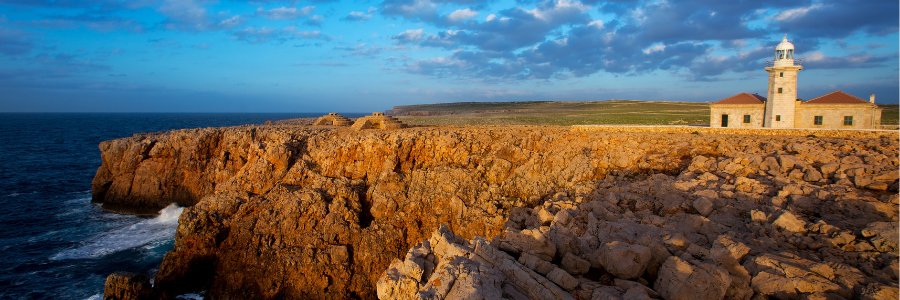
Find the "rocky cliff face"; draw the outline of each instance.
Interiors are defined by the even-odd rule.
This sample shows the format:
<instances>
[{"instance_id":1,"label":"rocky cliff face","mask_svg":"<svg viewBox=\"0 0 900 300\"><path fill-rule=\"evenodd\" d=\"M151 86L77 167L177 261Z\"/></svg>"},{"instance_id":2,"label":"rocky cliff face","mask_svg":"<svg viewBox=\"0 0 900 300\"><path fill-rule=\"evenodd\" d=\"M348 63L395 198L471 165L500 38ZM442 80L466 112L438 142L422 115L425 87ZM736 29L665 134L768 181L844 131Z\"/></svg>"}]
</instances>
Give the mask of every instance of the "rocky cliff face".
<instances>
[{"instance_id":1,"label":"rocky cliff face","mask_svg":"<svg viewBox=\"0 0 900 300\"><path fill-rule=\"evenodd\" d=\"M447 127L378 131L357 131L344 128L273 125L269 126L187 130L139 136L101 143L103 162L94 180L94 200L113 210L140 212L157 210L173 201L189 207L181 216L174 250L167 254L155 279L154 294L160 297L206 289L214 298L375 298L377 282L394 259L399 259L443 224L462 239L487 236L495 257L509 256L527 266L560 266L534 279L556 285L554 291L581 298L615 279L652 287L648 294L678 295L688 278L658 279L688 265L719 281L710 287L710 295L778 294L774 282L787 275L770 267L795 263L783 259L836 259L859 274L859 282L842 282L827 291L847 296L869 285L896 281L896 241L888 232L896 232L897 146L896 135L882 138L831 138L643 132L572 131L563 127ZM731 239L750 249L722 270L705 267L716 263L711 254L720 239ZM622 265L618 255L633 255L634 265ZM765 272L758 287L749 288L750 281ZM404 289L414 295L422 286ZM726 278L728 289L719 291ZM415 282L428 282L420 275Z\"/></svg>"}]
</instances>

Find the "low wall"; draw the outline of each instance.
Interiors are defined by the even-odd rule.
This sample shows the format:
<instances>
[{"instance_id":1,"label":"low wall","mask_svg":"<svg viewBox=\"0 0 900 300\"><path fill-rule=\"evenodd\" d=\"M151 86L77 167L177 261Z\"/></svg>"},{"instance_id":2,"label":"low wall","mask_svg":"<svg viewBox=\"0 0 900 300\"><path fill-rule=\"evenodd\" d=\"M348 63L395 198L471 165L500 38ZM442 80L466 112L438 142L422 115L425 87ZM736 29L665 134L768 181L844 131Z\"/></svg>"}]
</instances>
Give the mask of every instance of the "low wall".
<instances>
[{"instance_id":1,"label":"low wall","mask_svg":"<svg viewBox=\"0 0 900 300\"><path fill-rule=\"evenodd\" d=\"M746 129L738 128L718 128L687 126L641 126L587 125L575 125L571 127L571 131L584 131L588 132L592 131L611 132L648 132L671 133L725 134L744 135L798 136L803 136L814 135L818 137L857 138L872 138L889 137L895 139L900 138L900 131L896 130L873 130L851 129L795 129L761 128Z\"/></svg>"}]
</instances>

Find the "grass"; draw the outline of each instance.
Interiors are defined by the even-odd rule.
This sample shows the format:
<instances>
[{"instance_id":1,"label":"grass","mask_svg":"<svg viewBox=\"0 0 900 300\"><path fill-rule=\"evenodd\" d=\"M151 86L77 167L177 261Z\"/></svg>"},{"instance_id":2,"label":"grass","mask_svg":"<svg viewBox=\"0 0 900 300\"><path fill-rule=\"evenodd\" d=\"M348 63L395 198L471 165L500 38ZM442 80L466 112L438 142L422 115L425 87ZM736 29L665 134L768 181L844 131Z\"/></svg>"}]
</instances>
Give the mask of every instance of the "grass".
<instances>
[{"instance_id":1,"label":"grass","mask_svg":"<svg viewBox=\"0 0 900 300\"><path fill-rule=\"evenodd\" d=\"M620 100L609 101L572 102L537 101L533 102L468 102L402 106L395 107L392 113L405 123L413 125L571 125L598 124L621 125L709 125L709 103ZM897 125L900 120L900 110L897 105L880 105L883 109L882 125Z\"/></svg>"},{"instance_id":2,"label":"grass","mask_svg":"<svg viewBox=\"0 0 900 300\"><path fill-rule=\"evenodd\" d=\"M592 124L629 124L652 125L708 125L709 109L707 103L637 101L629 100L615 100L613 101L578 102L517 102L495 103L458 103L396 107L393 112L398 115L409 114L411 115L398 117L405 123L415 125L569 125ZM421 114L433 114L426 117Z\"/></svg>"},{"instance_id":3,"label":"grass","mask_svg":"<svg viewBox=\"0 0 900 300\"><path fill-rule=\"evenodd\" d=\"M900 106L896 105L878 105L884 109L882 115L882 125L896 125L900 124Z\"/></svg>"}]
</instances>

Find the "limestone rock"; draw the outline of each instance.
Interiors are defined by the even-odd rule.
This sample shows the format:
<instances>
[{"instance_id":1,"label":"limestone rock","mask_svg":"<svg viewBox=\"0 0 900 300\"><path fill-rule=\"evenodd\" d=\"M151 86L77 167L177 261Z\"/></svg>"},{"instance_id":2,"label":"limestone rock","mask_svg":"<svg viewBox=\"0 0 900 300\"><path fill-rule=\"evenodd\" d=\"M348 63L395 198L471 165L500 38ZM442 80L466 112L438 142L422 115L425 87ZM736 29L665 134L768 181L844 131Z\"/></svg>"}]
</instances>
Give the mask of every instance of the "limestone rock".
<instances>
[{"instance_id":1,"label":"limestone rock","mask_svg":"<svg viewBox=\"0 0 900 300\"><path fill-rule=\"evenodd\" d=\"M590 262L582 258L571 253L566 253L563 257L561 264L564 270L571 274L577 275L587 273L591 266Z\"/></svg>"},{"instance_id":2,"label":"limestone rock","mask_svg":"<svg viewBox=\"0 0 900 300\"><path fill-rule=\"evenodd\" d=\"M560 289L557 284L571 290L578 286L578 281L561 269L555 267L545 278L532 271L481 239L476 239L470 243L459 238L443 225L425 242L409 251L404 261L395 261L384 275L379 278L377 286L378 297L384 299L495 299L503 297L511 297L573 299L569 293ZM435 262L434 272L429 272L428 263L433 258Z\"/></svg>"},{"instance_id":3,"label":"limestone rock","mask_svg":"<svg viewBox=\"0 0 900 300\"><path fill-rule=\"evenodd\" d=\"M712 212L713 208L713 204L710 200L703 197L702 197L695 199L693 202L693 207L700 215L707 216Z\"/></svg>"},{"instance_id":4,"label":"limestone rock","mask_svg":"<svg viewBox=\"0 0 900 300\"><path fill-rule=\"evenodd\" d=\"M806 222L798 217L794 214L788 211L784 211L779 217L774 220L773 224L778 227L785 230L796 233L806 233Z\"/></svg>"},{"instance_id":5,"label":"limestone rock","mask_svg":"<svg viewBox=\"0 0 900 300\"><path fill-rule=\"evenodd\" d=\"M613 241L605 244L597 252L594 256L595 264L619 278L626 279L631 279L636 278L642 275L646 269L652 256L650 249L644 246L625 243L618 241Z\"/></svg>"},{"instance_id":6,"label":"limestone rock","mask_svg":"<svg viewBox=\"0 0 900 300\"><path fill-rule=\"evenodd\" d=\"M900 298L900 293L898 293L898 287L894 286L888 286L874 283L869 285L868 285L863 289L859 298L868 300L869 299L875 300L878 299L896 299Z\"/></svg>"},{"instance_id":7,"label":"limestone rock","mask_svg":"<svg viewBox=\"0 0 900 300\"><path fill-rule=\"evenodd\" d=\"M511 230L507 230L503 236L499 239L499 248L516 252L523 252L532 254L542 259L549 261L553 259L556 253L556 246L538 229L526 229L521 231Z\"/></svg>"},{"instance_id":8,"label":"limestone rock","mask_svg":"<svg viewBox=\"0 0 900 300\"><path fill-rule=\"evenodd\" d=\"M900 239L900 231L898 231L898 222L874 222L867 225L861 232L864 237L870 238L872 243L879 252L896 252L898 249L898 239Z\"/></svg>"},{"instance_id":9,"label":"limestone rock","mask_svg":"<svg viewBox=\"0 0 900 300\"><path fill-rule=\"evenodd\" d=\"M104 299L113 300L133 300L152 299L152 291L149 278L145 275L123 272L117 272L107 276L104 287Z\"/></svg>"},{"instance_id":10,"label":"limestone rock","mask_svg":"<svg viewBox=\"0 0 900 300\"><path fill-rule=\"evenodd\" d=\"M547 278L561 287L565 289L570 291L575 289L578 285L578 281L567 272L559 268L555 268L547 274Z\"/></svg>"},{"instance_id":11,"label":"limestone rock","mask_svg":"<svg viewBox=\"0 0 900 300\"><path fill-rule=\"evenodd\" d=\"M755 272L751 283L754 290L763 295L782 297L795 296L799 293L804 294L836 292L841 291L841 287L830 280L835 279L834 269L825 264L813 262L802 258L770 254L765 254L754 259L751 272Z\"/></svg>"},{"instance_id":12,"label":"limestone rock","mask_svg":"<svg viewBox=\"0 0 900 300\"><path fill-rule=\"evenodd\" d=\"M101 165L92 184L94 200L110 210L151 214L173 202L186 206L180 220L173 249L165 257L155 278L152 297L169 298L184 292L206 290L209 298L283 299L375 297L381 291L400 298L409 296L541 298L644 296L638 289L607 285L619 275L603 273L608 268L639 283L646 278L660 278L664 263L673 255L699 270L704 263L723 270L731 284L720 283L728 298L745 299L750 286L780 295L779 284L828 287L796 295L800 297L836 294L850 299L869 284L889 285L897 279L897 254L891 231L897 228L896 178L900 151L895 132L826 131L807 138L809 131L797 130L708 133L699 128L608 127L586 131L575 128L528 126L417 127L401 130L350 130L338 127L275 123L271 125L195 129L146 134L100 143ZM651 254L641 275L624 274L642 267L613 267L628 261L600 264L598 250L613 242L646 247ZM771 224L786 211L808 224L809 234L798 234ZM558 267L579 283L569 292L546 277ZM755 262L765 254L805 258L771 267ZM433 234L443 222L468 241ZM584 266L571 256L585 257L598 272L580 273ZM810 183L803 178L812 167L822 173L822 180ZM788 277L785 264L816 275ZM702 215L706 206L695 198L709 199L714 210ZM835 279L830 279L819 261L833 269Z\"/></svg>"},{"instance_id":13,"label":"limestone rock","mask_svg":"<svg viewBox=\"0 0 900 300\"><path fill-rule=\"evenodd\" d=\"M763 212L758 210L751 210L750 214L751 218L752 221L757 222L766 222L768 219L767 215Z\"/></svg>"},{"instance_id":14,"label":"limestone rock","mask_svg":"<svg viewBox=\"0 0 900 300\"><path fill-rule=\"evenodd\" d=\"M675 256L671 256L663 265L659 271L658 277L654 285L654 289L665 299L678 300L723 299L730 284L730 279L727 272L713 265L704 263L692 263Z\"/></svg>"}]
</instances>

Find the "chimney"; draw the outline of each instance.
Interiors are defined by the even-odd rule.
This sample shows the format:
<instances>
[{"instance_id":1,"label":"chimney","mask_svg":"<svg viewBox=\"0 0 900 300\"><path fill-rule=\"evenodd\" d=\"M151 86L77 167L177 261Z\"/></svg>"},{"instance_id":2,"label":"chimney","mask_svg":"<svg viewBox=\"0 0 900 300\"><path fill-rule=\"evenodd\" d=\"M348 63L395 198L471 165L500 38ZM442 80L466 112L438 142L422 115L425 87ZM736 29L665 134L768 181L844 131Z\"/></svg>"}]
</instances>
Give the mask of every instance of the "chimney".
<instances>
[{"instance_id":1,"label":"chimney","mask_svg":"<svg viewBox=\"0 0 900 300\"><path fill-rule=\"evenodd\" d=\"M875 104L875 95L874 93L870 95L869 102L873 104Z\"/></svg>"}]
</instances>

